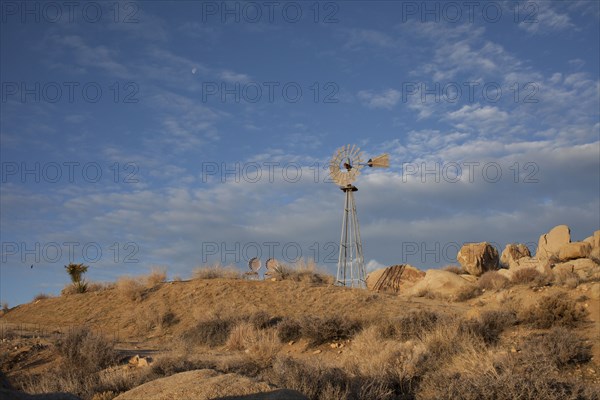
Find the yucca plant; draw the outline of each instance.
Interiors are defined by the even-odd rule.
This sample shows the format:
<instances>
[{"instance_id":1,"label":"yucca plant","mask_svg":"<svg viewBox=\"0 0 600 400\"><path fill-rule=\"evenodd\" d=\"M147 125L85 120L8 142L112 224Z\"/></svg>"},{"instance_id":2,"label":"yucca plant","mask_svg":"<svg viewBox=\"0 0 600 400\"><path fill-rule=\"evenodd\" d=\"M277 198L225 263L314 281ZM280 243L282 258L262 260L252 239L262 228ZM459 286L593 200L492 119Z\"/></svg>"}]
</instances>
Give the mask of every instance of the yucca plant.
<instances>
[{"instance_id":1,"label":"yucca plant","mask_svg":"<svg viewBox=\"0 0 600 400\"><path fill-rule=\"evenodd\" d=\"M82 275L88 270L88 267L81 263L79 264L71 263L67 266L65 266L65 268L70 277L73 284L77 284L81 282Z\"/></svg>"}]
</instances>

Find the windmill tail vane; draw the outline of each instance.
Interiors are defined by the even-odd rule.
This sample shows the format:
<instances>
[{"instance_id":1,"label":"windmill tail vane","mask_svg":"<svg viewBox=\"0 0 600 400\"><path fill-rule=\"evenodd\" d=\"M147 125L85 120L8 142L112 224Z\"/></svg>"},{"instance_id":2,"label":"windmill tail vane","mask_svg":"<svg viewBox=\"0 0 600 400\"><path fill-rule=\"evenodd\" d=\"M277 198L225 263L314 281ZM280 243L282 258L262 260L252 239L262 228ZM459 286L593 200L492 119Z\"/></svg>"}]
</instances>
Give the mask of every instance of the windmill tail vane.
<instances>
[{"instance_id":1,"label":"windmill tail vane","mask_svg":"<svg viewBox=\"0 0 600 400\"><path fill-rule=\"evenodd\" d=\"M367 164L369 167L384 168L388 168L389 166L389 155L386 153L373 158L368 160Z\"/></svg>"}]
</instances>

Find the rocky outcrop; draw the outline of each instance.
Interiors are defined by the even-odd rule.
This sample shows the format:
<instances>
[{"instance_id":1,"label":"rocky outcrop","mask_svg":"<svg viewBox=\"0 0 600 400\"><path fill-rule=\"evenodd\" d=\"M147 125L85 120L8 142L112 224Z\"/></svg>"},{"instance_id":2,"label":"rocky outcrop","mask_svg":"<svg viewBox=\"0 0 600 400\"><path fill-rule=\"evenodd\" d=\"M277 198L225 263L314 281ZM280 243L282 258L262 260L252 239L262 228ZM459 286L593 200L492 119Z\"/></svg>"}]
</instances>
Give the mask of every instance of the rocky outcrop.
<instances>
[{"instance_id":1,"label":"rocky outcrop","mask_svg":"<svg viewBox=\"0 0 600 400\"><path fill-rule=\"evenodd\" d=\"M570 233L570 228L566 225L560 225L555 227L547 233L540 236L536 253L536 258L541 261L546 260L554 256L557 256L559 251L562 246L571 242Z\"/></svg>"},{"instance_id":2,"label":"rocky outcrop","mask_svg":"<svg viewBox=\"0 0 600 400\"><path fill-rule=\"evenodd\" d=\"M401 287L405 284L411 284L421 279L425 276L425 272L421 271L414 267L408 264L402 264L376 270L368 274L366 278L366 285L369 290L395 292L399 292Z\"/></svg>"},{"instance_id":3,"label":"rocky outcrop","mask_svg":"<svg viewBox=\"0 0 600 400\"><path fill-rule=\"evenodd\" d=\"M599 259L600 259L600 230L596 230L593 235L585 239L584 240L583 242L589 243L591 247L591 251L590 252L589 257L593 257Z\"/></svg>"},{"instance_id":4,"label":"rocky outcrop","mask_svg":"<svg viewBox=\"0 0 600 400\"><path fill-rule=\"evenodd\" d=\"M581 280L600 280L600 265L591 259L583 258L573 260L557 264L555 264L552 270L554 273L575 272Z\"/></svg>"},{"instance_id":5,"label":"rocky outcrop","mask_svg":"<svg viewBox=\"0 0 600 400\"><path fill-rule=\"evenodd\" d=\"M450 298L456 295L461 290L474 284L468 280L452 272L441 270L430 269L426 271L425 276L407 291L407 294L412 295L419 296L428 291L440 296Z\"/></svg>"},{"instance_id":6,"label":"rocky outcrop","mask_svg":"<svg viewBox=\"0 0 600 400\"><path fill-rule=\"evenodd\" d=\"M219 398L232 398L239 396L249 400L253 399L276 400L303 400L307 398L296 391L288 390L275 390L265 382L260 382L235 373L225 374L206 369L180 373L164 378L154 380L137 387L116 397L115 400L141 400L187 399L204 400Z\"/></svg>"},{"instance_id":7,"label":"rocky outcrop","mask_svg":"<svg viewBox=\"0 0 600 400\"><path fill-rule=\"evenodd\" d=\"M573 243L568 243L561 246L557 254L558 259L561 261L565 261L582 258L586 258L590 255L592 248L591 244L586 242L571 242Z\"/></svg>"},{"instance_id":8,"label":"rocky outcrop","mask_svg":"<svg viewBox=\"0 0 600 400\"><path fill-rule=\"evenodd\" d=\"M490 244L486 242L482 242L480 243L472 243L463 245L457 256L457 260L465 271L471 275L478 276L482 275L485 272L498 269L499 259L497 250Z\"/></svg>"},{"instance_id":9,"label":"rocky outcrop","mask_svg":"<svg viewBox=\"0 0 600 400\"><path fill-rule=\"evenodd\" d=\"M500 258L500 266L504 268L510 268L512 264L516 263L520 259L524 257L532 257L529 248L524 244L507 244Z\"/></svg>"}]
</instances>

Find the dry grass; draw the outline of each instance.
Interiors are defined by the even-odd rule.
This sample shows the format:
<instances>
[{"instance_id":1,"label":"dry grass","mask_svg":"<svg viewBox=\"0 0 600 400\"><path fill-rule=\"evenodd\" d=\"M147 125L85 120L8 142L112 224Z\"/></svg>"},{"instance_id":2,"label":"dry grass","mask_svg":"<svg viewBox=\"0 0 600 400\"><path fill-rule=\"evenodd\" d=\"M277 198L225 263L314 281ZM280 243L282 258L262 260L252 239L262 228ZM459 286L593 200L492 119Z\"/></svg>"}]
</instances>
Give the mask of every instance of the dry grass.
<instances>
[{"instance_id":1,"label":"dry grass","mask_svg":"<svg viewBox=\"0 0 600 400\"><path fill-rule=\"evenodd\" d=\"M588 361L592 358L591 346L571 331L563 327L555 327L546 333L540 334L535 334L527 338L523 345L523 351L527 352L532 357L546 360L557 368L563 368L571 364L580 364Z\"/></svg>"},{"instance_id":2,"label":"dry grass","mask_svg":"<svg viewBox=\"0 0 600 400\"><path fill-rule=\"evenodd\" d=\"M319 270L316 264L313 260L306 261L301 259L292 266L280 263L277 269L269 277L279 280L288 280L316 284L325 284L330 285L335 282L335 277Z\"/></svg>"},{"instance_id":3,"label":"dry grass","mask_svg":"<svg viewBox=\"0 0 600 400\"><path fill-rule=\"evenodd\" d=\"M311 345L319 345L331 341L352 338L361 328L361 324L357 321L351 320L336 316L331 317L306 317L301 320L302 332L302 336L308 339Z\"/></svg>"},{"instance_id":4,"label":"dry grass","mask_svg":"<svg viewBox=\"0 0 600 400\"><path fill-rule=\"evenodd\" d=\"M528 360L521 357L498 357L487 350L479 354L463 354L454 358L447 368L440 368L424 376L419 386L416 399L456 400L454 399L476 400L518 399L529 400L587 400L598 399L598 386L574 381L569 382L563 376L557 377L553 374L551 369L533 359Z\"/></svg>"},{"instance_id":5,"label":"dry grass","mask_svg":"<svg viewBox=\"0 0 600 400\"><path fill-rule=\"evenodd\" d=\"M535 304L521 312L519 316L520 319L536 328L547 329L555 326L574 327L584 320L588 314L585 308L571 299L563 293L556 293L541 298L537 304Z\"/></svg>"},{"instance_id":6,"label":"dry grass","mask_svg":"<svg viewBox=\"0 0 600 400\"><path fill-rule=\"evenodd\" d=\"M454 273L458 275L465 273L462 267L458 266L451 265L444 267L442 270Z\"/></svg>"},{"instance_id":7,"label":"dry grass","mask_svg":"<svg viewBox=\"0 0 600 400\"><path fill-rule=\"evenodd\" d=\"M179 322L178 318L168 305L164 304L160 304L151 308L149 307L138 306L135 311L135 313L132 317L132 319L138 329L142 331L148 332L154 329L158 329L161 333Z\"/></svg>"},{"instance_id":8,"label":"dry grass","mask_svg":"<svg viewBox=\"0 0 600 400\"><path fill-rule=\"evenodd\" d=\"M446 319L440 314L435 312L423 310L413 311L395 320L389 320L387 319L376 321L375 324L380 335L386 339L394 339L400 341L406 341L412 339L422 338L425 333L434 329L440 323Z\"/></svg>"},{"instance_id":9,"label":"dry grass","mask_svg":"<svg viewBox=\"0 0 600 400\"><path fill-rule=\"evenodd\" d=\"M259 311L251 314L247 317L248 322L249 322L255 327L259 329L266 329L271 327L275 327L278 323L282 321L282 318L278 317L274 317L270 316L267 312L263 311Z\"/></svg>"},{"instance_id":10,"label":"dry grass","mask_svg":"<svg viewBox=\"0 0 600 400\"><path fill-rule=\"evenodd\" d=\"M570 289L574 289L579 285L580 281L579 275L572 271L564 270L559 271L553 271L553 283L557 285L564 286Z\"/></svg>"},{"instance_id":11,"label":"dry grass","mask_svg":"<svg viewBox=\"0 0 600 400\"><path fill-rule=\"evenodd\" d=\"M127 276L123 276L118 278L116 285L118 292L127 299L134 301L140 301L143 299L143 295L146 288L139 279Z\"/></svg>"},{"instance_id":12,"label":"dry grass","mask_svg":"<svg viewBox=\"0 0 600 400\"><path fill-rule=\"evenodd\" d=\"M224 345L228 339L232 328L236 325L237 321L231 318L225 318L218 316L209 316L208 318L198 321L194 326L183 333L182 340L189 346L195 347L198 346L207 346L212 347Z\"/></svg>"},{"instance_id":13,"label":"dry grass","mask_svg":"<svg viewBox=\"0 0 600 400\"><path fill-rule=\"evenodd\" d=\"M492 310L483 312L478 318L464 321L459 325L460 328L472 334L481 338L487 344L497 344L501 334L504 330L517 324L518 320L516 314L512 312L503 310Z\"/></svg>"},{"instance_id":14,"label":"dry grass","mask_svg":"<svg viewBox=\"0 0 600 400\"><path fill-rule=\"evenodd\" d=\"M111 365L116 362L116 353L113 345L110 341L86 328L73 329L62 339L56 343L56 348L58 352L63 358L68 367L77 369L79 373L86 374L96 372Z\"/></svg>"},{"instance_id":15,"label":"dry grass","mask_svg":"<svg viewBox=\"0 0 600 400\"><path fill-rule=\"evenodd\" d=\"M500 274L496 271L488 271L481 275L478 281L478 287L483 290L499 290L504 289L510 286L510 281L504 276Z\"/></svg>"},{"instance_id":16,"label":"dry grass","mask_svg":"<svg viewBox=\"0 0 600 400\"><path fill-rule=\"evenodd\" d=\"M116 283L116 289L126 298L133 301L139 301L143 300L146 293L150 290L166 281L166 270L164 269L153 268L149 274L132 277L133 276L123 276L119 277Z\"/></svg>"},{"instance_id":17,"label":"dry grass","mask_svg":"<svg viewBox=\"0 0 600 400\"><path fill-rule=\"evenodd\" d=\"M111 282L89 282L87 288L87 292L99 292L112 289L116 287L116 284Z\"/></svg>"},{"instance_id":18,"label":"dry grass","mask_svg":"<svg viewBox=\"0 0 600 400\"><path fill-rule=\"evenodd\" d=\"M461 302L469 300L474 298L482 294L482 291L479 286L475 285L466 285L457 291L457 293L453 296L452 300L454 301Z\"/></svg>"},{"instance_id":19,"label":"dry grass","mask_svg":"<svg viewBox=\"0 0 600 400\"><path fill-rule=\"evenodd\" d=\"M223 267L217 264L212 266L205 266L194 269L193 274L193 279L242 279L242 273L236 268L232 266Z\"/></svg>"},{"instance_id":20,"label":"dry grass","mask_svg":"<svg viewBox=\"0 0 600 400\"><path fill-rule=\"evenodd\" d=\"M48 299L52 297L51 295L44 293L40 293L36 295L33 300L36 301Z\"/></svg>"},{"instance_id":21,"label":"dry grass","mask_svg":"<svg viewBox=\"0 0 600 400\"><path fill-rule=\"evenodd\" d=\"M66 285L61 291L61 295L67 295L80 294L88 292L88 283L84 281L78 281L80 282L76 282Z\"/></svg>"},{"instance_id":22,"label":"dry grass","mask_svg":"<svg viewBox=\"0 0 600 400\"><path fill-rule=\"evenodd\" d=\"M277 325L276 329L278 338L283 342L287 342L304 338L308 340L310 346L317 346L324 343L351 338L361 329L361 322L355 320L351 320L335 316L330 317L310 316L306 316L299 319L285 317Z\"/></svg>"},{"instance_id":23,"label":"dry grass","mask_svg":"<svg viewBox=\"0 0 600 400\"><path fill-rule=\"evenodd\" d=\"M545 286L551 283L552 277L545 274L540 273L537 269L533 268L522 268L514 271L511 277L511 283L516 284L527 284L538 287Z\"/></svg>"},{"instance_id":24,"label":"dry grass","mask_svg":"<svg viewBox=\"0 0 600 400\"><path fill-rule=\"evenodd\" d=\"M277 326L277 334L279 338L282 342L286 342L298 340L302 335L302 327L299 321L294 318L284 317L281 322Z\"/></svg>"},{"instance_id":25,"label":"dry grass","mask_svg":"<svg viewBox=\"0 0 600 400\"><path fill-rule=\"evenodd\" d=\"M149 274L145 275L141 278L144 284L148 288L152 288L162 283L166 282L167 275L166 268L162 268L154 267Z\"/></svg>"},{"instance_id":26,"label":"dry grass","mask_svg":"<svg viewBox=\"0 0 600 400\"><path fill-rule=\"evenodd\" d=\"M341 369L337 368L326 367L318 363L312 363L310 364L287 357L280 357L275 360L269 379L272 383L280 387L296 390L306 395L309 399L330 400L337 400L349 398L351 387L351 380L347 373Z\"/></svg>"}]
</instances>

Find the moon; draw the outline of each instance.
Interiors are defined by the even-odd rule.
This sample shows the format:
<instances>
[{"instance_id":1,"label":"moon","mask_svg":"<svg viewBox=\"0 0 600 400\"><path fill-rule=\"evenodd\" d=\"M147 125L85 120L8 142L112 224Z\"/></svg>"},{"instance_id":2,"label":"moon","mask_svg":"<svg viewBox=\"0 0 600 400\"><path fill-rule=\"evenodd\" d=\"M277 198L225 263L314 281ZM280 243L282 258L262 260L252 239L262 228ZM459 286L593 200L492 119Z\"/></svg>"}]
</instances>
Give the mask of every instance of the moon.
<instances>
[{"instance_id":1,"label":"moon","mask_svg":"<svg viewBox=\"0 0 600 400\"><path fill-rule=\"evenodd\" d=\"M197 72L197 68L195 67L193 67L191 71L193 75L194 74Z\"/></svg>"}]
</instances>

